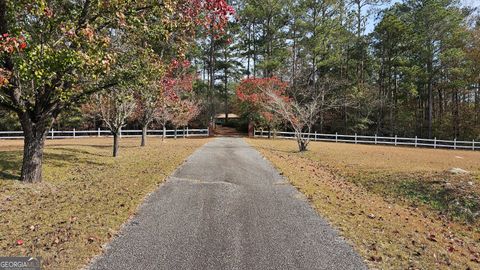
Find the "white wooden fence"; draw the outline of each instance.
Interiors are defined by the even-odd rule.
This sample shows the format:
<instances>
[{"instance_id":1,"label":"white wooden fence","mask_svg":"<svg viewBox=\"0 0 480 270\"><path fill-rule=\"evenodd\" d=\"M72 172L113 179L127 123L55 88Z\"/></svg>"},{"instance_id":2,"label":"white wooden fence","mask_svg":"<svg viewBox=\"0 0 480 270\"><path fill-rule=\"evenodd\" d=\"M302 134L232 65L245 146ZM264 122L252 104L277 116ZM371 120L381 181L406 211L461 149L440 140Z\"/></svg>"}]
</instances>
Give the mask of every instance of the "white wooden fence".
<instances>
[{"instance_id":1,"label":"white wooden fence","mask_svg":"<svg viewBox=\"0 0 480 270\"><path fill-rule=\"evenodd\" d=\"M302 133L302 136L309 136L312 141L342 142L360 144L372 144L402 146L426 147L437 148L461 149L476 150L480 150L480 142L476 142L475 140L469 141L449 140L429 139L419 138L416 136L415 138L397 137L399 136L391 137L376 136L352 135L342 135L337 133L333 134L323 134L315 132L316 133ZM275 135L278 138L295 139L295 132L276 132ZM269 131L261 130L254 130L254 137L268 137ZM270 137L273 137L273 131L270 131Z\"/></svg>"},{"instance_id":2,"label":"white wooden fence","mask_svg":"<svg viewBox=\"0 0 480 270\"><path fill-rule=\"evenodd\" d=\"M103 130L99 129L95 130L77 130L61 131L52 129L48 133L47 139L57 139L76 138L93 137L112 136L111 132L108 130ZM179 137L193 137L208 136L208 129L194 129L184 128L186 129L170 130L166 130L166 137L172 138L176 136ZM23 131L0 131L0 139L23 139ZM121 137L140 137L142 133L142 130L122 130L120 134ZM163 130L148 130L147 133L148 136L155 136L159 137L163 136Z\"/></svg>"}]
</instances>

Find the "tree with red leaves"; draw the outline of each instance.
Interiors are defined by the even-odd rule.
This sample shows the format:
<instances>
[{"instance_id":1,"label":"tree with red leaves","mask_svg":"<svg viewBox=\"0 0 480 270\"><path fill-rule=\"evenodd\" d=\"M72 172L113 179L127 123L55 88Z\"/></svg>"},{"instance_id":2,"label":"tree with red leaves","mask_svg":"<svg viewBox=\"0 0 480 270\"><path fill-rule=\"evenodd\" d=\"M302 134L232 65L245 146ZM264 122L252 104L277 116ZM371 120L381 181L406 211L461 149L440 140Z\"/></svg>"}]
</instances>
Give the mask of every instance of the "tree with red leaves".
<instances>
[{"instance_id":1,"label":"tree with red leaves","mask_svg":"<svg viewBox=\"0 0 480 270\"><path fill-rule=\"evenodd\" d=\"M171 121L175 129L175 138L177 138L177 129L181 127L185 128L194 119L199 115L200 111L200 107L198 103L193 100L189 99L181 100L175 103L174 111L174 115ZM185 133L183 133L183 137L185 137Z\"/></svg>"},{"instance_id":2,"label":"tree with red leaves","mask_svg":"<svg viewBox=\"0 0 480 270\"><path fill-rule=\"evenodd\" d=\"M185 52L190 49L195 37L199 34L198 30L208 35L213 33L217 36L222 35L230 15L234 13L233 8L224 0L178 0L169 2L172 8L177 11L169 16L161 16L166 25L158 24L152 21L152 27L140 29L140 43L152 49L158 59L156 65L161 66L156 74L152 75L152 81L136 94L138 102L137 111L137 117L143 128L141 146L145 145L147 127L155 117L164 128L167 123L172 121L174 115L169 108L177 107L176 100L170 98L175 91L182 88L184 93L192 93L194 75L190 73L181 75L182 71L190 68L190 63L185 56ZM170 29L172 35L163 35L166 28ZM176 90L170 88L175 86ZM184 98L182 93L180 99Z\"/></svg>"},{"instance_id":3,"label":"tree with red leaves","mask_svg":"<svg viewBox=\"0 0 480 270\"><path fill-rule=\"evenodd\" d=\"M269 78L248 78L241 81L236 90L237 97L240 102L241 109L246 117L257 126L268 128L270 138L270 131L278 126L282 122L281 118L267 107L267 104L272 100L268 93L273 93L288 100L286 95L286 91L288 84L275 77Z\"/></svg>"},{"instance_id":4,"label":"tree with red leaves","mask_svg":"<svg viewBox=\"0 0 480 270\"><path fill-rule=\"evenodd\" d=\"M325 93L330 92L332 84L327 79L317 87L316 92L309 88L299 89L290 97L286 97L275 90L270 88L264 88L264 93L269 102L263 103L266 109L281 117L284 121L290 125L294 132L298 147L300 152L306 151L310 140L310 132L324 110L328 110L330 106L336 106L333 104L325 104L324 99Z\"/></svg>"},{"instance_id":5,"label":"tree with red leaves","mask_svg":"<svg viewBox=\"0 0 480 270\"><path fill-rule=\"evenodd\" d=\"M164 63L169 63L163 57L166 51L172 51L181 58L194 39L196 31L222 30L227 21L227 17L234 10L223 0L178 0L146 1L124 0L111 1L103 0L93 1L87 0L83 1L45 0L18 1L0 0L0 107L17 114L24 133L24 150L21 179L26 182L40 182L42 178L43 151L46 137L54 119L63 112L88 100L91 95L97 92L111 89L115 86L122 83L117 76L111 76L112 68L119 55L111 45L120 35L135 35L139 37L133 45L145 48L150 48L158 54ZM134 82L135 77L120 78Z\"/></svg>"},{"instance_id":6,"label":"tree with red leaves","mask_svg":"<svg viewBox=\"0 0 480 270\"><path fill-rule=\"evenodd\" d=\"M163 129L162 141L166 136L166 126L170 121L176 129L182 126L184 127L199 114L200 109L198 103L194 101L193 94L193 83L195 76L190 69L190 62L185 60L181 61L174 59L170 64L168 70L160 83L161 90L155 114L156 119Z\"/></svg>"},{"instance_id":7,"label":"tree with red leaves","mask_svg":"<svg viewBox=\"0 0 480 270\"><path fill-rule=\"evenodd\" d=\"M331 86L329 81L324 82L318 91L312 91L308 88L296 91L293 96L288 96L286 92L288 84L274 77L272 78L258 78L246 79L241 82L237 88L237 97L243 103L244 109L249 115L251 120L259 119L265 123L270 128L273 120L277 119L286 123L291 126L295 133L295 137L300 151L306 151L311 137L303 135L305 133L310 133L313 126L319 118L320 113L326 107L322 99Z\"/></svg>"}]
</instances>

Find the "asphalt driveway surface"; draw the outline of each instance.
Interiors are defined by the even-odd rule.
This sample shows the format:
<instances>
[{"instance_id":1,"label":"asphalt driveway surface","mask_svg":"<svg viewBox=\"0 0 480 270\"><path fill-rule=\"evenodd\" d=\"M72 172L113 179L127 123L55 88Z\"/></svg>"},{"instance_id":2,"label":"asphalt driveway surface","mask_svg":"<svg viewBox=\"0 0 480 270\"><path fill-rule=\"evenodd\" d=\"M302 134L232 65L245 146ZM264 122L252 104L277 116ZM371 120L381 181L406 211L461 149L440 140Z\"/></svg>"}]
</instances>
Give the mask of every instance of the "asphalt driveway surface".
<instances>
[{"instance_id":1,"label":"asphalt driveway surface","mask_svg":"<svg viewBox=\"0 0 480 270\"><path fill-rule=\"evenodd\" d=\"M266 269L367 269L362 259L311 207L302 195L283 178L258 152L248 145L240 138L218 138L196 151L162 186L147 199L137 214L121 231L118 237L108 245L104 254L96 259L88 269Z\"/></svg>"}]
</instances>

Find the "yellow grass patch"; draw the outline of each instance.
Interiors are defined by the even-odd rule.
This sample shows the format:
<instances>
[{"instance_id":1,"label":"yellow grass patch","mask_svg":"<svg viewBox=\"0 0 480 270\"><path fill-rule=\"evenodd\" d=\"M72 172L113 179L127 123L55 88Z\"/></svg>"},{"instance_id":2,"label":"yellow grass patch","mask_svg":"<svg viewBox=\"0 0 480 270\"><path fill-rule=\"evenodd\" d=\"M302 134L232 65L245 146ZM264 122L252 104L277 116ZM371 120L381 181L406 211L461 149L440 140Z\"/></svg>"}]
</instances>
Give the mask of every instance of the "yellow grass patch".
<instances>
[{"instance_id":1,"label":"yellow grass patch","mask_svg":"<svg viewBox=\"0 0 480 270\"><path fill-rule=\"evenodd\" d=\"M359 145L327 143L310 143L310 151L298 154L295 141L249 139L248 142L254 146L276 166L295 186L308 197L321 215L325 217L349 239L372 268L387 269L474 269L480 268L480 234L478 217L458 215L445 200L450 196L470 211L478 208L467 203L475 203L476 197L469 201L467 196L479 196L480 153L476 152ZM465 175L453 175L447 171L455 166L470 172Z\"/></svg>"},{"instance_id":2,"label":"yellow grass patch","mask_svg":"<svg viewBox=\"0 0 480 270\"><path fill-rule=\"evenodd\" d=\"M107 243L126 220L134 214L141 201L161 183L195 150L210 139L189 139L167 140L164 144L157 138L150 138L147 146L143 148L139 147L139 139L122 139L119 158L111 158L111 138L90 138L86 139L48 141L45 153L44 180L41 184L24 184L18 181L22 152L22 141L0 141L0 255L5 256L42 256L44 269L78 269L87 263L91 257L99 253L103 244Z\"/></svg>"}]
</instances>

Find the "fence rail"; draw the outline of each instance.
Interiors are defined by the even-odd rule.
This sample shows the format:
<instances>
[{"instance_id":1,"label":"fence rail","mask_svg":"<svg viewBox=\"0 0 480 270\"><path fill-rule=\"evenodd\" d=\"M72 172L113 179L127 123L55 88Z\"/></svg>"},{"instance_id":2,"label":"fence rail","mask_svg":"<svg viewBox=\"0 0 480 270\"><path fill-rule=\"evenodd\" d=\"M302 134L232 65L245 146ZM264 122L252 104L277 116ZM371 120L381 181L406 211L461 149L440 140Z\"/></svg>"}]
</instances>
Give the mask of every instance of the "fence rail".
<instances>
[{"instance_id":1,"label":"fence rail","mask_svg":"<svg viewBox=\"0 0 480 270\"><path fill-rule=\"evenodd\" d=\"M377 136L354 135L328 134L316 133L302 133L302 136L306 137L308 136L313 141L343 142L347 143L364 144L392 145L397 146L406 146L423 147L440 148L457 149L480 150L480 142L476 142L475 140L469 141L451 140L427 139L415 137L415 138L398 137L398 136L391 137ZM295 132L277 132L261 130L254 130L254 137L265 137L274 136L278 138L295 139Z\"/></svg>"},{"instance_id":2,"label":"fence rail","mask_svg":"<svg viewBox=\"0 0 480 270\"><path fill-rule=\"evenodd\" d=\"M63 131L51 129L48 133L47 138L50 139L84 138L87 137L101 137L110 136L113 134L108 130L103 130L99 129L95 130L74 130ZM184 128L186 129L170 130L166 130L166 137L171 138L176 136L179 137L195 137L208 136L208 129L194 129ZM0 131L0 139L23 139L23 131ZM122 137L140 137L142 133L142 130L121 130L120 135ZM148 136L155 136L159 137L163 136L163 130L148 130L147 133Z\"/></svg>"}]
</instances>

